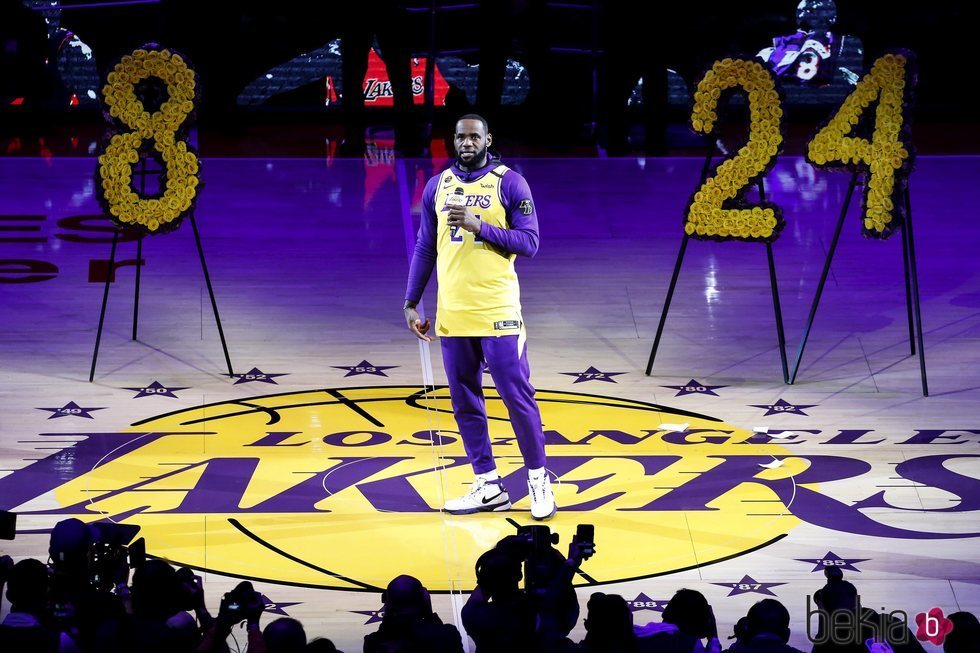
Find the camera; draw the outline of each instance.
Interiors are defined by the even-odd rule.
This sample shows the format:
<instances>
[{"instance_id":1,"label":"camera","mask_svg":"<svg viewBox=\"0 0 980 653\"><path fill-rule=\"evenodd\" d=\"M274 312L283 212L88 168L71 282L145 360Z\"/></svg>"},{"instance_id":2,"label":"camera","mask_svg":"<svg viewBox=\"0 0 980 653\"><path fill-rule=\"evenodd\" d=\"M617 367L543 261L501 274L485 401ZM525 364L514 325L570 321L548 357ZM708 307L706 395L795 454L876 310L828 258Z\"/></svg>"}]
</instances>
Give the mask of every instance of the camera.
<instances>
[{"instance_id":1,"label":"camera","mask_svg":"<svg viewBox=\"0 0 980 653\"><path fill-rule=\"evenodd\" d=\"M70 518L57 523L52 531L49 550L53 574L53 589L57 598L65 594L74 594L80 584L86 584L98 592L112 592L118 582L124 582L128 579L127 564L139 564L140 558L145 556L144 540L133 541L140 530L140 526L108 522L98 522L87 524L75 518Z\"/></svg>"},{"instance_id":2,"label":"camera","mask_svg":"<svg viewBox=\"0 0 980 653\"><path fill-rule=\"evenodd\" d=\"M221 606L221 612L229 623L236 623L247 619L249 615L248 611L253 610L259 605L260 597L249 581L243 581L229 592L224 595Z\"/></svg>"},{"instance_id":3,"label":"camera","mask_svg":"<svg viewBox=\"0 0 980 653\"><path fill-rule=\"evenodd\" d=\"M89 552L89 581L91 586L98 591L110 592L115 588L121 568L128 566L134 562L139 564L140 550L145 561L145 544L142 537L134 546L133 556L130 557L130 544L140 529L140 526L106 522L92 523L95 533Z\"/></svg>"},{"instance_id":4,"label":"camera","mask_svg":"<svg viewBox=\"0 0 980 653\"><path fill-rule=\"evenodd\" d=\"M507 551L514 557L523 560L525 589L533 593L545 587L557 577L566 559L555 547L559 542L559 534L552 532L547 525L521 525L512 520L508 519L517 529L517 535L506 537L497 546ZM590 524L579 524L570 549L570 556L576 558L579 563L593 555L595 551L594 540L594 526Z\"/></svg>"},{"instance_id":5,"label":"camera","mask_svg":"<svg viewBox=\"0 0 980 653\"><path fill-rule=\"evenodd\" d=\"M554 545L558 544L559 540L559 534L551 532L549 527L545 525L531 525L527 526L518 526L517 538L524 544L529 555L539 554L549 549Z\"/></svg>"},{"instance_id":6,"label":"camera","mask_svg":"<svg viewBox=\"0 0 980 653\"><path fill-rule=\"evenodd\" d=\"M0 539L7 540L14 540L16 533L16 513L0 510Z\"/></svg>"}]
</instances>

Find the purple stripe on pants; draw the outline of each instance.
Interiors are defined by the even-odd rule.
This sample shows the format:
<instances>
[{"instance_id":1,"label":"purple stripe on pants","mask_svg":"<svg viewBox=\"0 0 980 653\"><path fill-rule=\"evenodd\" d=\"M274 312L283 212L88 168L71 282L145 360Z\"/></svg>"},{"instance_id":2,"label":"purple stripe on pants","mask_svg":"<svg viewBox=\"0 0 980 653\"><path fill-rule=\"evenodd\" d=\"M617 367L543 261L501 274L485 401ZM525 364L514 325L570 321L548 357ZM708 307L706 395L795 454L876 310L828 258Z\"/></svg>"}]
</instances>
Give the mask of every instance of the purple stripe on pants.
<instances>
[{"instance_id":1,"label":"purple stripe on pants","mask_svg":"<svg viewBox=\"0 0 980 653\"><path fill-rule=\"evenodd\" d=\"M440 339L454 413L464 446L475 473L480 474L496 469L491 449L482 383L483 361L487 362L497 390L508 412L512 427L527 469L539 468L545 465L544 438L539 408L534 398L535 391L530 382L530 372L526 351L517 351L519 335L494 337L444 337Z\"/></svg>"}]
</instances>

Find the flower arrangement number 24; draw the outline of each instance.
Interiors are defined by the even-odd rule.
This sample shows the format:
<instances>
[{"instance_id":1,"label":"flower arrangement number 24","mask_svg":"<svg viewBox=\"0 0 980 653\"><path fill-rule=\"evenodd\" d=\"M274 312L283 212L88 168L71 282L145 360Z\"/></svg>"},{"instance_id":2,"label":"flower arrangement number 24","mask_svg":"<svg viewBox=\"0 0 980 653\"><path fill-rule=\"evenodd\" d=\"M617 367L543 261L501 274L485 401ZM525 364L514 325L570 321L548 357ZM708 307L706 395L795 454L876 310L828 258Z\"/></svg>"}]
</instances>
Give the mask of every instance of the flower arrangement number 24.
<instances>
[{"instance_id":1,"label":"flower arrangement number 24","mask_svg":"<svg viewBox=\"0 0 980 653\"><path fill-rule=\"evenodd\" d=\"M806 160L816 168L847 170L865 178L862 214L863 235L885 240L902 224L906 209L904 196L915 155L909 136L909 117L916 77L914 53L902 49L879 57L832 117L818 131L806 145ZM692 107L691 126L698 134L709 135L717 129L719 107L727 90L739 89L747 95L750 121L748 142L736 152L727 156L702 183L690 199L685 216L685 234L703 240L775 241L784 225L781 208L771 200L751 204L744 196L773 166L782 146L782 102L774 75L757 61L740 58L728 58L715 62L699 82Z\"/></svg>"},{"instance_id":2,"label":"flower arrangement number 24","mask_svg":"<svg viewBox=\"0 0 980 653\"><path fill-rule=\"evenodd\" d=\"M201 182L199 160L186 141L186 130L196 106L197 76L184 57L170 50L151 44L122 57L108 75L102 91L105 116L110 125L106 146L98 160L97 185L100 202L113 221L121 228L134 228L144 233L155 234L173 231L194 206ZM154 158L160 166L159 193L146 197L133 185L134 167L148 158Z\"/></svg>"}]
</instances>

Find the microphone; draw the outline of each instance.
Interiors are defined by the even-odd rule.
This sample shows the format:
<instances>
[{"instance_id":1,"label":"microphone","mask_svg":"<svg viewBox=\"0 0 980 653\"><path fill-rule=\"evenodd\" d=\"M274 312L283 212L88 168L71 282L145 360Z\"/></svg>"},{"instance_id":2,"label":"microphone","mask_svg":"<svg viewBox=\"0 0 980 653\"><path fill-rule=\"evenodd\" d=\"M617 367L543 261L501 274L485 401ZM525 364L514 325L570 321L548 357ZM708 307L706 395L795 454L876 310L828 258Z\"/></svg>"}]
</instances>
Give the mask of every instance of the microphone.
<instances>
[{"instance_id":1,"label":"microphone","mask_svg":"<svg viewBox=\"0 0 980 653\"><path fill-rule=\"evenodd\" d=\"M445 204L446 208L453 207L461 207L465 206L465 194L463 188L458 186L454 190L453 194L448 196Z\"/></svg>"}]
</instances>

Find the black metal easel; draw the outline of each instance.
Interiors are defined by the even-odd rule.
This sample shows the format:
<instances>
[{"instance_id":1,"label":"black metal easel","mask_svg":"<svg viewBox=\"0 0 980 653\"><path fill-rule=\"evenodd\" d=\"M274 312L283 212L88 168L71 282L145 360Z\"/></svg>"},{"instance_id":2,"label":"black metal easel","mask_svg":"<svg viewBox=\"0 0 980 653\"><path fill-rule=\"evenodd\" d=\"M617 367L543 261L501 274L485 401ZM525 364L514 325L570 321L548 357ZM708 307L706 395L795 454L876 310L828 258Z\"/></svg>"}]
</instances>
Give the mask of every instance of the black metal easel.
<instances>
[{"instance_id":1,"label":"black metal easel","mask_svg":"<svg viewBox=\"0 0 980 653\"><path fill-rule=\"evenodd\" d=\"M193 211L187 215L192 227L199 256L205 278L228 371L229 377L235 376L233 370L218 310L214 293ZM89 382L93 382L96 367L108 299L110 284L115 272L115 261L116 249L121 229L117 228L114 232L109 261L95 344L89 378ZM137 242L137 260L133 318L132 339L136 340L137 334L142 258L143 235L141 234ZM140 165L136 173L140 177L140 195L145 196L147 174L161 174L162 170L148 170L146 162L147 157L143 156L140 161Z\"/></svg>"},{"instance_id":2,"label":"black metal easel","mask_svg":"<svg viewBox=\"0 0 980 653\"><path fill-rule=\"evenodd\" d=\"M645 372L647 376L651 374L674 292L690 236L686 232L682 240L674 268L655 337ZM766 248L770 280L784 383L789 379L784 331L771 242L765 242ZM714 154L714 144L709 147L702 169L699 184L699 188L706 180ZM758 183L758 188L761 202L765 200L764 180L760 179Z\"/></svg>"},{"instance_id":3,"label":"black metal easel","mask_svg":"<svg viewBox=\"0 0 980 653\"><path fill-rule=\"evenodd\" d=\"M918 353L923 396L929 396L924 353L924 345L921 318L921 311L915 254L912 221L912 213L909 189L907 183L903 195L905 206L905 222L901 225L906 303L909 333L910 355ZM794 384L815 317L846 215L852 199L855 188L859 185L858 172L853 172L823 269L811 307L808 319L788 383Z\"/></svg>"}]
</instances>

